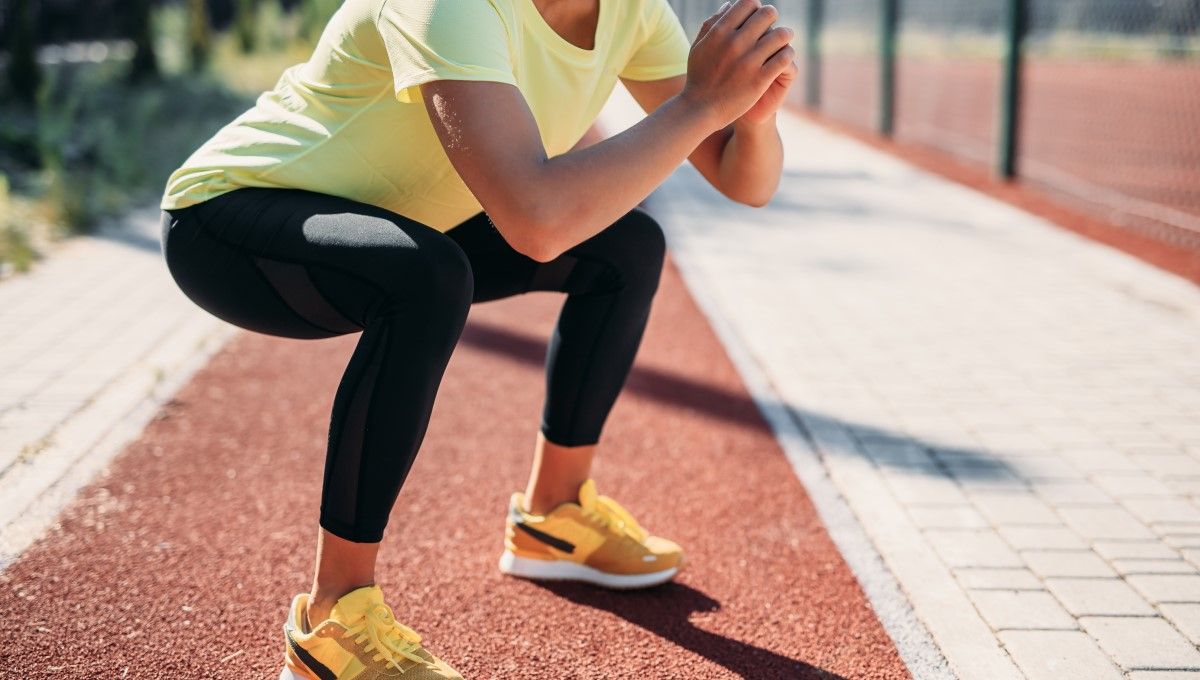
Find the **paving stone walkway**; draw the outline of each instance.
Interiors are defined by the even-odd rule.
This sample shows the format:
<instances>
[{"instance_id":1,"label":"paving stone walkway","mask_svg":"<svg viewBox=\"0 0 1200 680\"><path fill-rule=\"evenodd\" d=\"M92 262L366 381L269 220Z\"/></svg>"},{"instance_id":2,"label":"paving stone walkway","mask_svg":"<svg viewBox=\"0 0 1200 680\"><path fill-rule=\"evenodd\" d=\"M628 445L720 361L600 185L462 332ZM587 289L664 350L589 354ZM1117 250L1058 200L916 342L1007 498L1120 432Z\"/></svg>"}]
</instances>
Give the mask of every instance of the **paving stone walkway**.
<instances>
[{"instance_id":1,"label":"paving stone walkway","mask_svg":"<svg viewBox=\"0 0 1200 680\"><path fill-rule=\"evenodd\" d=\"M955 673L962 678L1127 678L1169 680L1200 677L1200 358L1200 291L1178 279L800 120L791 117L782 124L788 156L783 189L769 208L756 211L732 206L710 190L691 167L682 168L660 193L657 206L690 283L766 377L824 466L823 481L842 495Z\"/></svg>"},{"instance_id":2,"label":"paving stone walkway","mask_svg":"<svg viewBox=\"0 0 1200 680\"><path fill-rule=\"evenodd\" d=\"M59 508L137 432L171 394L230 334L229 327L191 305L170 280L160 254L157 209L134 213L120 225L64 243L30 274L0 281L0 499L0 570L54 521Z\"/></svg>"}]
</instances>

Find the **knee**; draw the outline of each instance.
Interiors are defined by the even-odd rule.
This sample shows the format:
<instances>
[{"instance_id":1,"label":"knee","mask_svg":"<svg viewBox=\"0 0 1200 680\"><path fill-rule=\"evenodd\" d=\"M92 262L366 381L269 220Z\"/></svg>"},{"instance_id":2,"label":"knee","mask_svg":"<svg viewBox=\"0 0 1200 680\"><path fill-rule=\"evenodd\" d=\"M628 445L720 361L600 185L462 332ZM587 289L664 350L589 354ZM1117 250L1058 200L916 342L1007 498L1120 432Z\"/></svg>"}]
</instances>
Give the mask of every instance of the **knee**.
<instances>
[{"instance_id":1,"label":"knee","mask_svg":"<svg viewBox=\"0 0 1200 680\"><path fill-rule=\"evenodd\" d=\"M467 256L455 242L440 233L417 241L416 257L407 256L395 264L380 305L372 316L384 320L413 315L420 318L412 320L428 329L445 326L452 331L456 328L461 329L472 301L473 291L473 273Z\"/></svg>"},{"instance_id":2,"label":"knee","mask_svg":"<svg viewBox=\"0 0 1200 680\"><path fill-rule=\"evenodd\" d=\"M422 246L421 250L423 255L422 284L430 302L440 308L452 311L464 319L472 302L474 282L472 268L467 256L458 244L443 235L438 235L442 237Z\"/></svg>"},{"instance_id":3,"label":"knee","mask_svg":"<svg viewBox=\"0 0 1200 680\"><path fill-rule=\"evenodd\" d=\"M661 225L647 213L639 209L634 209L615 225L615 235L621 244L619 257L614 258L614 265L619 269L622 280L628 285L649 285L652 289L656 288L663 266L666 250L666 238Z\"/></svg>"}]
</instances>

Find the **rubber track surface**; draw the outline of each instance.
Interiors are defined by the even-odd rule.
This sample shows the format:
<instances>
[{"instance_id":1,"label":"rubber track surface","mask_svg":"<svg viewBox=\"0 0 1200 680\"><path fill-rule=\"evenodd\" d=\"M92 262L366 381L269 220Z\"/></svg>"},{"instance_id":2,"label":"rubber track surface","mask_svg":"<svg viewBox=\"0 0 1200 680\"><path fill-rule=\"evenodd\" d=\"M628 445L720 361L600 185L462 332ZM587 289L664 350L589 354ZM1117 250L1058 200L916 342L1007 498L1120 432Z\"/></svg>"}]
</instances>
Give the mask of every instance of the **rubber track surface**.
<instances>
[{"instance_id":1,"label":"rubber track surface","mask_svg":"<svg viewBox=\"0 0 1200 680\"><path fill-rule=\"evenodd\" d=\"M676 539L689 551L690 563L676 583L648 591L616 594L578 585L539 585L501 576L496 570L507 498L523 482L540 409L544 345L560 300L546 293L477 306L443 384L426 444L394 512L378 574L398 617L424 634L428 645L471 678L903 678L907 672L713 334L675 272L669 266L635 373L610 421L596 475L603 491L623 500L653 531ZM326 426L333 391L355 338L303 343L243 333L212 360L146 430L64 514L59 526L0 576L0 677L33 680L47 678L276 678L282 656L280 627L291 595L309 584Z\"/></svg>"}]
</instances>

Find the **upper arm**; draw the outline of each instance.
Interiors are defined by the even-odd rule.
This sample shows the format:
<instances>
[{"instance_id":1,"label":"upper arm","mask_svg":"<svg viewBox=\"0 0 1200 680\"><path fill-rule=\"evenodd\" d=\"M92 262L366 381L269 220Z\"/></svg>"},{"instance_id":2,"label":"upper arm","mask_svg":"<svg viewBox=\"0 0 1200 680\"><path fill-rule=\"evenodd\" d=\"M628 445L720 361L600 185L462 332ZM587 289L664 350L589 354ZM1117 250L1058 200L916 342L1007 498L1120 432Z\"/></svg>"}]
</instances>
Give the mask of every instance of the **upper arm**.
<instances>
[{"instance_id":1,"label":"upper arm","mask_svg":"<svg viewBox=\"0 0 1200 680\"><path fill-rule=\"evenodd\" d=\"M527 208L519 203L529 192L516 190L527 186L545 156L537 124L516 84L510 51L512 17L487 0L384 0L376 22L392 71L395 95L401 102L424 105L451 164L499 228L512 224Z\"/></svg>"},{"instance_id":2,"label":"upper arm","mask_svg":"<svg viewBox=\"0 0 1200 680\"><path fill-rule=\"evenodd\" d=\"M662 80L644 81L623 79L623 83L642 109L648 114L654 111L666 101L682 92L687 76L680 75ZM725 145L732 133L732 128L728 127L712 134L701 143L689 157L689 160L713 187L718 186L719 169Z\"/></svg>"},{"instance_id":3,"label":"upper arm","mask_svg":"<svg viewBox=\"0 0 1200 680\"><path fill-rule=\"evenodd\" d=\"M504 236L520 250L518 228L521 222L529 221L537 204L535 187L540 170L547 157L536 121L522 94L515 86L500 83L439 80L421 85L421 91L433 126L452 165Z\"/></svg>"}]
</instances>

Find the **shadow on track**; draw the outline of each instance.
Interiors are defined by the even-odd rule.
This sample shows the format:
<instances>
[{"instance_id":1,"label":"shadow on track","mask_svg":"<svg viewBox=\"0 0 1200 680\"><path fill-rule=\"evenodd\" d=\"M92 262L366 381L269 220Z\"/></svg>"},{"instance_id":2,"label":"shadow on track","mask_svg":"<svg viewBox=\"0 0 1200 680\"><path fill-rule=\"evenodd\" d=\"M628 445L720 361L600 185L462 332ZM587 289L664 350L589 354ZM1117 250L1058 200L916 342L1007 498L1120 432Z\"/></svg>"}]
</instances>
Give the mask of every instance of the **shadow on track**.
<instances>
[{"instance_id":1,"label":"shadow on track","mask_svg":"<svg viewBox=\"0 0 1200 680\"><path fill-rule=\"evenodd\" d=\"M796 422L806 429L815 427L845 432L847 438L840 443L824 442L821 449L828 456L865 456L864 448L909 447L921 451L951 452L956 460L955 476L960 479L1003 481L1021 474L1019 463L1002 459L984 448L911 436L905 433L843 418L836 415L784 404ZM626 384L629 391L741 427L755 429L769 427L752 398L745 394L730 391L689 376L642 365L635 365ZM530 365L542 365L545 359L546 339L473 319L468 324L461 338L462 343L506 359ZM942 474L928 455L922 453L909 456L892 456L882 464L923 474Z\"/></svg>"},{"instance_id":2,"label":"shadow on track","mask_svg":"<svg viewBox=\"0 0 1200 680\"><path fill-rule=\"evenodd\" d=\"M731 393L696 380L657 369L643 366L635 366L627 382L627 389L662 402L673 403L680 407L701 412L707 416L717 418L738 426L756 429L766 426L755 404L748 396ZM511 330L472 319L464 331L460 341L475 348L532 365L542 365L545 360L547 339L525 334L519 334Z\"/></svg>"},{"instance_id":3,"label":"shadow on track","mask_svg":"<svg viewBox=\"0 0 1200 680\"><path fill-rule=\"evenodd\" d=\"M787 656L696 627L690 620L692 614L717 612L722 604L700 591L678 582L635 592L605 591L585 584L542 582L536 585L577 604L609 612L691 652L722 666L739 676L758 680L770 678L846 680L841 676Z\"/></svg>"}]
</instances>

